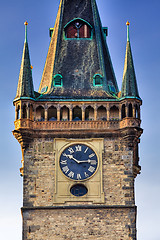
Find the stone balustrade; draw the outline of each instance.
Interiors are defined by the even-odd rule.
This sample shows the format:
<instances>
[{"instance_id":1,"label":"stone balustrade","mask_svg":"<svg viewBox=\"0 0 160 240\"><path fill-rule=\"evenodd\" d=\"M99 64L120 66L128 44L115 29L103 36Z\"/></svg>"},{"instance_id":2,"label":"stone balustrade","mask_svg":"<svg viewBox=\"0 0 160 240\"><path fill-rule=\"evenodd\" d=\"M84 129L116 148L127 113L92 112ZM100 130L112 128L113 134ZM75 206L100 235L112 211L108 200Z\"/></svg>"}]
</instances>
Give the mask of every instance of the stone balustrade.
<instances>
[{"instance_id":1,"label":"stone balustrade","mask_svg":"<svg viewBox=\"0 0 160 240\"><path fill-rule=\"evenodd\" d=\"M140 125L141 121L139 119L131 118L124 118L124 119L120 121L116 120L104 121L100 120L94 121L33 121L29 119L19 119L15 121L15 130L28 128L36 130L52 130L69 129L67 130L74 129L82 129L80 130L87 129L116 129L128 127L140 127Z\"/></svg>"}]
</instances>

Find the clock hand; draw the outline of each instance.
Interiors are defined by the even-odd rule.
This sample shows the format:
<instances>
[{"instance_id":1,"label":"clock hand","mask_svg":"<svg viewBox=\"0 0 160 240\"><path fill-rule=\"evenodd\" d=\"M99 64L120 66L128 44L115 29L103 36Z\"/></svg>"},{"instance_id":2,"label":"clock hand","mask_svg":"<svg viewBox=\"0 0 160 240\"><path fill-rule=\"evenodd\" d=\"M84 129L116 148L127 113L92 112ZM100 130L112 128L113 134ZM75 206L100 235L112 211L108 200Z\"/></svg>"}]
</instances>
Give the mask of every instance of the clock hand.
<instances>
[{"instance_id":1,"label":"clock hand","mask_svg":"<svg viewBox=\"0 0 160 240\"><path fill-rule=\"evenodd\" d=\"M79 163L81 162L76 159L71 155L63 154L64 156L69 158L70 159L74 160L75 162Z\"/></svg>"}]
</instances>

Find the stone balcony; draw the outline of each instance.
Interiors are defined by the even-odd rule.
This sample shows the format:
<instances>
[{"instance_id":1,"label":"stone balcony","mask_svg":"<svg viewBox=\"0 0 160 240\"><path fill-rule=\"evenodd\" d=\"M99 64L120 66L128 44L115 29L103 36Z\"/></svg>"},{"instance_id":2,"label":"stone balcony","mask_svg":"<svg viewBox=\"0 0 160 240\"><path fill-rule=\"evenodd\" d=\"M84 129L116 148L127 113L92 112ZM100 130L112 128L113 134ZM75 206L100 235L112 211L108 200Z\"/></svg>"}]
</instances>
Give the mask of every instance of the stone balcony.
<instances>
[{"instance_id":1,"label":"stone balcony","mask_svg":"<svg viewBox=\"0 0 160 240\"><path fill-rule=\"evenodd\" d=\"M110 130L121 129L127 127L140 127L141 120L135 118L131 118L127 117L122 120L116 120L104 121L100 120L94 121L95 120L89 121L33 121L29 119L19 119L14 122L15 126L15 130L23 129L42 130L61 130L65 129L72 130L70 129L79 130L95 130L93 129L102 130Z\"/></svg>"}]
</instances>

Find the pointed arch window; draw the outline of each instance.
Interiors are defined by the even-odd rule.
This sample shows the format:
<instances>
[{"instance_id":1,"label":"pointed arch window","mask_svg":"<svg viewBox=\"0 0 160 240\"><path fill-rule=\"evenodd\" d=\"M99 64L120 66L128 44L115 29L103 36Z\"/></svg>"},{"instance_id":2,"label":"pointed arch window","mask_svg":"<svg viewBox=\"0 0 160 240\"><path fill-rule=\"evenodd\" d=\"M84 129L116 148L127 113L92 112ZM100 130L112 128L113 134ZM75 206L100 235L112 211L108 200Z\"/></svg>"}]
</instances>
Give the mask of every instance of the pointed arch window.
<instances>
[{"instance_id":1,"label":"pointed arch window","mask_svg":"<svg viewBox=\"0 0 160 240\"><path fill-rule=\"evenodd\" d=\"M92 26L87 22L81 19L75 19L71 21L64 27L65 33L65 38L68 39L90 39L92 34Z\"/></svg>"}]
</instances>

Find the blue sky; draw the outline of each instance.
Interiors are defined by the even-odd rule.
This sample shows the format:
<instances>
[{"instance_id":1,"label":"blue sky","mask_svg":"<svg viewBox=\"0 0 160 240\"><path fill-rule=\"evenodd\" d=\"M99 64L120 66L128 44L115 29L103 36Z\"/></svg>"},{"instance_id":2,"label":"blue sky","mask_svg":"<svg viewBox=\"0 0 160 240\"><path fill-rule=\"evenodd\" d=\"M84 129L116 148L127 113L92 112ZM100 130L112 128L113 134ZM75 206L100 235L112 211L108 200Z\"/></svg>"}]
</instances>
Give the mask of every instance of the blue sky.
<instances>
[{"instance_id":1,"label":"blue sky","mask_svg":"<svg viewBox=\"0 0 160 240\"><path fill-rule=\"evenodd\" d=\"M109 35L107 40L116 76L120 89L121 86L124 62L126 42L126 20L130 21L130 31L131 43L136 73L140 95L143 100L142 111L142 128L144 128L144 132L141 138L140 149L140 164L142 167L142 173L136 178L136 203L138 207L138 220L137 224L138 232L138 240L160 240L160 234L159 230L160 220L160 155L159 151L160 145L160 129L159 125L160 121L160 102L159 98L160 82L160 32L159 28L160 24L160 0L153 0L97 0L97 2L103 26L109 27ZM1 1L0 16L0 75L1 91L0 98L1 106L0 129L0 216L0 238L7 240L21 240L21 216L20 209L22 205L22 179L19 173L19 169L21 166L21 153L20 146L17 141L12 135L12 131L14 128L14 109L12 102L15 97L23 47L24 37L24 21L29 21L28 32L28 37L30 52L31 62L33 66L33 77L35 89L37 91L40 82L49 44L49 27L53 27L57 12L59 1L55 0L25 1L23 0L7 1Z\"/></svg>"}]
</instances>

